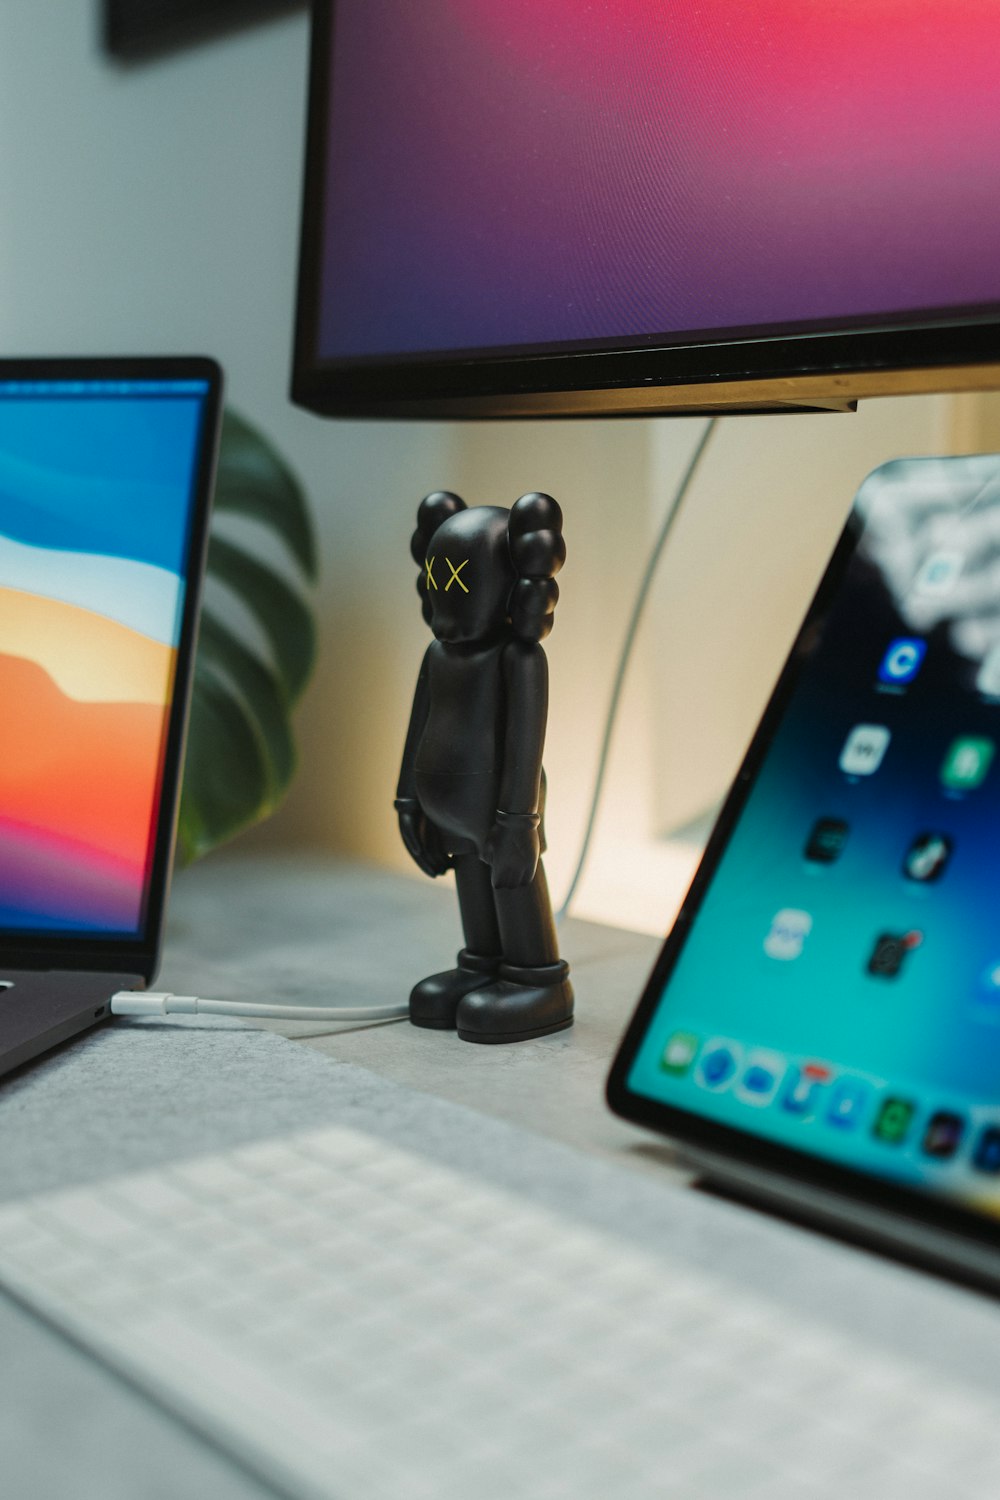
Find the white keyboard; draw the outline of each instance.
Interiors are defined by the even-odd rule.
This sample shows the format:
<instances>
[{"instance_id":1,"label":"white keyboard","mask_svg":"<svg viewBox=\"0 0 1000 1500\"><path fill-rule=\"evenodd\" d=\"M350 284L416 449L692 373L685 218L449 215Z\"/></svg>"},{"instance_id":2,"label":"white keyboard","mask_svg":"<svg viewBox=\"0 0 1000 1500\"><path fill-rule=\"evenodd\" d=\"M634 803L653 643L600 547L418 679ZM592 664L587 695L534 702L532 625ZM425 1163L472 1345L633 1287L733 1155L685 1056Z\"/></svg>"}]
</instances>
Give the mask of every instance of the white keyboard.
<instances>
[{"instance_id":1,"label":"white keyboard","mask_svg":"<svg viewBox=\"0 0 1000 1500\"><path fill-rule=\"evenodd\" d=\"M977 1500L1000 1493L996 1399L938 1382L929 1393L924 1373L896 1356L879 1355L712 1275L634 1247L350 1129L329 1128L0 1208L0 1282L254 1467L286 1494L352 1500L805 1500Z\"/></svg>"}]
</instances>

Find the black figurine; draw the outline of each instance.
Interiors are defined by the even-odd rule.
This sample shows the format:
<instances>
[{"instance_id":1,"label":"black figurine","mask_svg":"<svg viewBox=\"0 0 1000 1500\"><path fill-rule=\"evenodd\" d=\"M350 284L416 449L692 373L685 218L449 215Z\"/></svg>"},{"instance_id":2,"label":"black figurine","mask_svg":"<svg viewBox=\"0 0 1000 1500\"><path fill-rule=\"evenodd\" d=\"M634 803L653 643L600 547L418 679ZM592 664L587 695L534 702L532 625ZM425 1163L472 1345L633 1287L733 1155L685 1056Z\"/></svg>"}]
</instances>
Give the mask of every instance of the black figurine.
<instances>
[{"instance_id":1,"label":"black figurine","mask_svg":"<svg viewBox=\"0 0 1000 1500\"><path fill-rule=\"evenodd\" d=\"M510 510L493 506L467 507L457 495L436 491L421 502L410 550L419 567L424 616L435 637L424 656L416 689L395 804L404 845L418 866L432 877L454 868L465 945L454 968L425 978L410 992L410 1019L416 1026L456 1030L463 1040L485 1043L514 1042L542 1036L573 1024L573 995L567 962L561 961L543 865L545 781L542 762L548 696L546 656L539 643L550 630L559 590L553 576L565 560L561 510L551 497L536 492L522 496Z\"/></svg>"}]
</instances>

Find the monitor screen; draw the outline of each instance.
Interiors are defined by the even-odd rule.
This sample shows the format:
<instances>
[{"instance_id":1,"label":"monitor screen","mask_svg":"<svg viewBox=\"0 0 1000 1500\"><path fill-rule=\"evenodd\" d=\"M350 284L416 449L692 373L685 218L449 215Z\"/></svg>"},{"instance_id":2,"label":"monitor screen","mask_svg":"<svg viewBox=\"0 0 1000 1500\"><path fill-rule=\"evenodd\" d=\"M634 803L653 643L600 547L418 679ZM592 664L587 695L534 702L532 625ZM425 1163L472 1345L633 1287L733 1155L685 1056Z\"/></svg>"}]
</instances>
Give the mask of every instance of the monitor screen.
<instances>
[{"instance_id":1,"label":"monitor screen","mask_svg":"<svg viewBox=\"0 0 1000 1500\"><path fill-rule=\"evenodd\" d=\"M450 401L474 414L541 404L571 410L617 409L601 392L633 392L641 410L699 384L702 410L732 382L825 377L829 405L864 393L829 380L830 373L998 363L1000 315L1000 134L996 122L1000 13L992 0L960 0L945 9L933 0L832 0L821 6L790 0L708 0L696 7L669 0L552 0L542 7L519 0L318 0L314 15L311 108L294 395L320 411ZM762 401L796 398L776 387Z\"/></svg>"}]
</instances>

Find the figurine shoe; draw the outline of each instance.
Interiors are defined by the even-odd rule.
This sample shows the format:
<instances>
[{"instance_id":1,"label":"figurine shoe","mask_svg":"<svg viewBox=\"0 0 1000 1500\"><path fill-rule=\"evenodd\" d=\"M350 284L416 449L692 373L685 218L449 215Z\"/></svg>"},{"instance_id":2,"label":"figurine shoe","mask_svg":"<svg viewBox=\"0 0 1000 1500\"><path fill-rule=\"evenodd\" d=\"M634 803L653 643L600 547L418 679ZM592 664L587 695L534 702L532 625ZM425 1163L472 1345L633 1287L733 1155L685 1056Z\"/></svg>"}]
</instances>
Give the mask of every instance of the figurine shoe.
<instances>
[{"instance_id":1,"label":"figurine shoe","mask_svg":"<svg viewBox=\"0 0 1000 1500\"><path fill-rule=\"evenodd\" d=\"M456 1023L459 1037L465 1041L492 1044L522 1041L544 1036L570 1026L573 1020L573 990L568 978L570 968L563 960L553 964L530 968L501 963L496 980L465 994L457 1008Z\"/></svg>"},{"instance_id":2,"label":"figurine shoe","mask_svg":"<svg viewBox=\"0 0 1000 1500\"><path fill-rule=\"evenodd\" d=\"M476 955L463 948L458 955L458 967L429 976L414 986L409 998L409 1012L411 1024L432 1029L455 1029L456 1015L460 1003L472 990L495 982L500 962L499 956Z\"/></svg>"}]
</instances>

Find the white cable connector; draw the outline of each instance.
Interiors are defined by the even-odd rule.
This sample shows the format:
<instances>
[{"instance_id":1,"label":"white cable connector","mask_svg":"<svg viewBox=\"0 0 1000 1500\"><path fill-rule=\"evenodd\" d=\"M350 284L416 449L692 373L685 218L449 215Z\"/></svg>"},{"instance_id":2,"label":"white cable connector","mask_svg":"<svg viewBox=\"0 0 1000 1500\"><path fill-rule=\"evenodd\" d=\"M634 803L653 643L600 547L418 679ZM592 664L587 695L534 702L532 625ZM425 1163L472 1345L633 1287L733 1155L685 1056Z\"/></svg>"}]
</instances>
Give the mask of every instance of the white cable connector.
<instances>
[{"instance_id":1,"label":"white cable connector","mask_svg":"<svg viewBox=\"0 0 1000 1500\"><path fill-rule=\"evenodd\" d=\"M317 1022L349 1022L400 1019L408 1015L408 1006L404 1001L372 1006L297 1006L205 999L199 997L162 992L135 992L123 991L113 995L110 1004L111 1014L118 1016L140 1016L178 1014L205 1014L252 1018Z\"/></svg>"}]
</instances>

